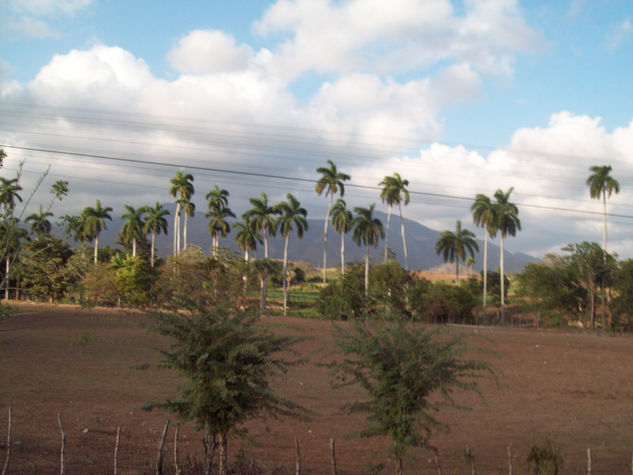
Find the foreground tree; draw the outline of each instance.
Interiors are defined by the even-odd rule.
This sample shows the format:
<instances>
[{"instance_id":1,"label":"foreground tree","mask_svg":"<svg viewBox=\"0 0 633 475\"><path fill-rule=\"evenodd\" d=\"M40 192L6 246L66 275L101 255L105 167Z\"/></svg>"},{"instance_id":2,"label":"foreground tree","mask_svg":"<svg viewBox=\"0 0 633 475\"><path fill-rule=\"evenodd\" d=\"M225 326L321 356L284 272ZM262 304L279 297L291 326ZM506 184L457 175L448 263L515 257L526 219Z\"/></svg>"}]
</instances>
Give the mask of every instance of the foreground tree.
<instances>
[{"instance_id":1,"label":"foreground tree","mask_svg":"<svg viewBox=\"0 0 633 475\"><path fill-rule=\"evenodd\" d=\"M397 172L392 176L386 176L379 184L382 188L381 195L381 199L389 205L387 223L385 246L384 262L387 263L388 241L390 225L390 221L393 205L397 204L399 208L401 227L401 232L404 256L405 270L408 270L408 258L405 234L404 221L402 211L402 201L406 206L409 202L410 196L407 187L409 184L408 180L403 180Z\"/></svg>"},{"instance_id":2,"label":"foreground tree","mask_svg":"<svg viewBox=\"0 0 633 475\"><path fill-rule=\"evenodd\" d=\"M410 447L429 447L429 441L433 430L443 425L434 417L435 412L446 406L459 407L453 398L454 390L480 392L476 381L487 372L494 375L493 370L486 362L461 358L468 348L460 337L438 339L435 332L428 332L420 325L409 325L400 320L392 326L357 324L349 331L342 330L337 342L345 356L340 360L328 364L341 383L336 386L360 385L366 392L368 397L361 402L355 402L347 406L348 411L367 413L368 426L359 433L360 437L387 436L393 441L390 450L396 461L398 475L403 473L403 460Z\"/></svg>"},{"instance_id":3,"label":"foreground tree","mask_svg":"<svg viewBox=\"0 0 633 475\"><path fill-rule=\"evenodd\" d=\"M512 186L505 194L500 188L494 194L496 201L494 205L495 227L500 233L500 273L501 295L501 324L504 325L505 321L505 291L504 268L504 240L507 235L515 236L517 231L521 229L521 223L518 216L519 211L517 206L509 201L510 195L514 189Z\"/></svg>"},{"instance_id":4,"label":"foreground tree","mask_svg":"<svg viewBox=\"0 0 633 475\"><path fill-rule=\"evenodd\" d=\"M87 241L94 240L94 252L93 261L96 266L98 260L99 236L102 230L107 229L105 222L106 219L111 220L110 214L112 211L112 207L102 207L100 201L96 199L96 203L95 207L85 207L81 215L82 230L81 234Z\"/></svg>"},{"instance_id":5,"label":"foreground tree","mask_svg":"<svg viewBox=\"0 0 633 475\"><path fill-rule=\"evenodd\" d=\"M373 217L373 212L376 204L372 204L369 208L357 207L353 210L356 214L352 222L352 238L357 245L364 245L366 249L365 258L365 297L368 297L369 279L369 252L370 246L378 247L380 240L385 238L385 232L381 221L377 218Z\"/></svg>"},{"instance_id":6,"label":"foreground tree","mask_svg":"<svg viewBox=\"0 0 633 475\"><path fill-rule=\"evenodd\" d=\"M350 179L349 175L338 171L336 166L331 160L327 160L329 167L321 167L315 170L323 176L317 181L315 189L318 197L325 191L326 198L329 194L329 199L327 211L324 224L324 242L323 265L323 283L326 284L327 252L327 239L328 227L332 205L334 195L340 191L340 196L344 197L344 182Z\"/></svg>"},{"instance_id":7,"label":"foreground tree","mask_svg":"<svg viewBox=\"0 0 633 475\"><path fill-rule=\"evenodd\" d=\"M437 255L442 254L444 262L456 262L455 277L455 284L459 285L459 260L465 260L467 251L473 258L475 253L479 250L478 246L476 242L474 233L466 229L461 229L461 220L456 220L456 229L454 233L450 231L442 231L435 246Z\"/></svg>"},{"instance_id":8,"label":"foreground tree","mask_svg":"<svg viewBox=\"0 0 633 475\"><path fill-rule=\"evenodd\" d=\"M297 415L302 411L300 407L276 394L270 386L271 377L284 374L293 363L284 354L298 339L288 336L277 336L259 324L255 316L237 312L218 301L216 306L204 312L195 312L191 315L158 313L154 315L154 331L174 339L170 349L162 352L164 366L179 371L186 379L178 399L146 405L147 409L158 407L177 413L185 420L193 420L199 430L203 430L209 451L205 473L210 468L212 455L217 446L219 450L219 474L228 475L228 439L231 434L244 435L248 432L244 425L247 421L264 415L281 416Z\"/></svg>"},{"instance_id":9,"label":"foreground tree","mask_svg":"<svg viewBox=\"0 0 633 475\"><path fill-rule=\"evenodd\" d=\"M590 172L592 173L587 179L586 183L589 188L591 198L598 199L602 199L603 203L603 215L604 219L603 230L603 249L607 252L607 216L606 203L607 193L610 198L612 192L619 193L620 189L619 182L609 175L613 167L604 165L606 166L594 166L590 167Z\"/></svg>"},{"instance_id":10,"label":"foreground tree","mask_svg":"<svg viewBox=\"0 0 633 475\"><path fill-rule=\"evenodd\" d=\"M277 224L280 234L285 239L284 250L282 278L283 300L283 315L286 316L288 287L287 275L288 246L290 233L295 229L300 240L303 236L303 234L308 228L308 223L306 219L307 213L306 209L301 207L299 202L291 193L286 194L287 201L279 202L275 207L275 211L280 215L277 220Z\"/></svg>"}]
</instances>

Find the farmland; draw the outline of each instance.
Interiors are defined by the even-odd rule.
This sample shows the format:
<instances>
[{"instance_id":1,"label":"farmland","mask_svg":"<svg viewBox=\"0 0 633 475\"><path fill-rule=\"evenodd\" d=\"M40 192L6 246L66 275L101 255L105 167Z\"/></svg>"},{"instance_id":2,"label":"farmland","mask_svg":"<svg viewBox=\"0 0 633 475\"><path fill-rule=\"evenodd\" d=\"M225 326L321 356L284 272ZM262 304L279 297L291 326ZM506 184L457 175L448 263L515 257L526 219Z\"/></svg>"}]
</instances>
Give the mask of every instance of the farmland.
<instances>
[{"instance_id":1,"label":"farmland","mask_svg":"<svg viewBox=\"0 0 633 475\"><path fill-rule=\"evenodd\" d=\"M10 473L53 473L59 470L60 435L56 417L59 412L67 433L66 462L69 473L101 473L111 470L117 427L122 427L118 458L119 470L125 472L152 473L164 420L175 417L158 411L142 412L143 403L174 395L179 381L177 374L157 368L158 356L155 348L167 348L168 341L144 329L147 318L139 313L107 309L19 304L13 317L3 322L0 331L2 432L6 426L8 406L13 408L13 436ZM565 472L586 471L586 450L591 447L594 474L630 472L633 383L633 337L586 332L503 328L451 327L450 331L468 335L471 344L496 353L482 356L496 367L500 376L498 386L493 379L482 380L483 399L471 393L457 399L472 410L445 409L438 417L452 429L434 435L432 442L438 447L443 471L454 472L468 444L481 473L507 473L507 446L511 447L515 472L527 471L526 458L530 446L549 437L560 444L565 460ZM238 454L266 473L294 473L295 437L300 442L303 473L330 473L329 438L335 438L339 473L368 473L371 464L385 463L388 473L393 469L385 454L388 442L382 439L348 439L344 435L363 426L363 416L346 414L340 407L363 396L358 388L331 389L329 372L319 364L335 357L332 323L320 320L263 316L262 323L278 330L311 337L295 347L308 361L274 384L282 394L314 412L311 421L285 420L254 421L248 425L253 441L232 441L229 448L232 461ZM201 436L188 423L180 428L178 451L181 465L186 465L187 456L202 458ZM407 473L438 473L432 452L419 450L404 464ZM172 470L173 428L167 437L166 469ZM465 474L471 468L462 460L461 467Z\"/></svg>"}]
</instances>

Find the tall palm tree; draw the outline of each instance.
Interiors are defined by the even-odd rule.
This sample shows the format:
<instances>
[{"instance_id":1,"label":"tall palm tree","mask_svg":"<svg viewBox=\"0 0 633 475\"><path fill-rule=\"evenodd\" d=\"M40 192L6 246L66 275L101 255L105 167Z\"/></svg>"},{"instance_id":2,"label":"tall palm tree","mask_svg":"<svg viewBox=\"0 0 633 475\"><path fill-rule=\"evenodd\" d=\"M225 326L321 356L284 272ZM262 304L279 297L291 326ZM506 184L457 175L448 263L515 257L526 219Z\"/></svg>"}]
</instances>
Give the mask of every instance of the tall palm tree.
<instances>
[{"instance_id":1,"label":"tall palm tree","mask_svg":"<svg viewBox=\"0 0 633 475\"><path fill-rule=\"evenodd\" d=\"M384 261L387 262L388 242L391 214L393 205L397 204L399 208L399 212L401 225L401 233L403 245L405 267L408 271L408 256L406 242L404 222L402 210L402 202L404 201L405 206L409 203L410 197L407 187L409 184L408 180L403 180L396 171L393 176L386 176L378 185L382 187L381 196L382 201L387 203L389 207L388 211L386 236L385 245Z\"/></svg>"},{"instance_id":2,"label":"tall palm tree","mask_svg":"<svg viewBox=\"0 0 633 475\"><path fill-rule=\"evenodd\" d=\"M333 199L334 195L340 192L340 196L344 197L344 181L348 180L352 177L344 173L338 171L336 166L331 160L327 160L329 167L320 167L315 170L321 174L321 178L317 181L315 189L319 197L325 191L326 198L329 195L328 209L325 217L324 228L324 240L323 263L323 283L326 284L327 252L327 242L328 226Z\"/></svg>"},{"instance_id":3,"label":"tall palm tree","mask_svg":"<svg viewBox=\"0 0 633 475\"><path fill-rule=\"evenodd\" d=\"M609 175L613 167L605 165L606 166L593 166L589 169L592 174L587 178L586 183L589 186L591 198L598 199L602 198L603 204L604 227L603 228L603 248L606 253L607 249L607 217L606 204L607 192L609 197L614 192L619 194L620 188L619 182L614 178Z\"/></svg>"},{"instance_id":4,"label":"tall palm tree","mask_svg":"<svg viewBox=\"0 0 633 475\"><path fill-rule=\"evenodd\" d=\"M0 205L7 211L13 211L15 207L16 200L22 202L22 198L20 196L18 192L22 190L22 188L19 184L19 179L18 177L11 179L5 179L4 177L0 177Z\"/></svg>"},{"instance_id":5,"label":"tall palm tree","mask_svg":"<svg viewBox=\"0 0 633 475\"><path fill-rule=\"evenodd\" d=\"M515 236L517 231L521 231L521 224L518 216L519 211L517 206L509 201L510 195L514 189L512 186L505 194L502 189L497 190L494 195L496 201L494 205L495 223L495 227L500 233L500 280L501 302L501 324L505 325L505 296L504 267L504 240L507 235Z\"/></svg>"},{"instance_id":6,"label":"tall palm tree","mask_svg":"<svg viewBox=\"0 0 633 475\"><path fill-rule=\"evenodd\" d=\"M181 200L181 208L184 215L183 238L183 249L186 250L188 245L187 235L188 227L188 217L194 217L195 213L195 203L191 202L190 197L183 197Z\"/></svg>"},{"instance_id":7,"label":"tall palm tree","mask_svg":"<svg viewBox=\"0 0 633 475\"><path fill-rule=\"evenodd\" d=\"M370 246L377 247L381 239L385 239L385 232L381 221L377 218L373 217L373 212L376 204L372 204L369 208L355 207L353 212L357 215L352 219L352 239L359 246L364 245L366 249L365 260L365 297L368 297L369 273L369 252Z\"/></svg>"},{"instance_id":8,"label":"tall palm tree","mask_svg":"<svg viewBox=\"0 0 633 475\"><path fill-rule=\"evenodd\" d=\"M249 201L253 207L245 212L243 216L246 218L251 219L256 227L262 230L264 242L264 258L269 259L268 246L268 235L274 236L277 230L275 218L274 217L276 212L272 206L269 206L266 193L261 192L259 198L249 198Z\"/></svg>"},{"instance_id":9,"label":"tall palm tree","mask_svg":"<svg viewBox=\"0 0 633 475\"><path fill-rule=\"evenodd\" d=\"M248 217L243 215L242 217L243 221L235 223L236 232L235 239L238 249L244 252L244 258L247 263L249 260L249 251L256 249L258 243L262 244L263 240L258 228L250 221Z\"/></svg>"},{"instance_id":10,"label":"tall palm tree","mask_svg":"<svg viewBox=\"0 0 633 475\"><path fill-rule=\"evenodd\" d=\"M157 201L154 207L149 206L145 208L146 213L143 228L144 234L151 233L151 267L154 267L155 255L155 244L156 236L162 232L163 234L167 235L167 226L168 224L165 216L169 215L169 211L160 204Z\"/></svg>"},{"instance_id":11,"label":"tall palm tree","mask_svg":"<svg viewBox=\"0 0 633 475\"><path fill-rule=\"evenodd\" d=\"M445 262L456 262L455 285L459 284L459 260L465 260L467 251L474 259L474 254L479 250L474 233L466 229L462 229L460 220L456 220L456 229L454 233L448 230L441 232L435 247L437 255L441 253Z\"/></svg>"},{"instance_id":12,"label":"tall palm tree","mask_svg":"<svg viewBox=\"0 0 633 475\"><path fill-rule=\"evenodd\" d=\"M126 212L121 215L121 218L125 220L119 235L122 242L127 243L132 243L132 256L136 258L137 241L144 238L145 236L143 217L146 211L146 207L141 207L137 209L128 205L124 205Z\"/></svg>"},{"instance_id":13,"label":"tall palm tree","mask_svg":"<svg viewBox=\"0 0 633 475\"><path fill-rule=\"evenodd\" d=\"M345 235L351 228L353 217L352 213L346 208L346 204L343 199L339 198L334 204L331 211L331 215L332 223L335 229L341 236L341 275L344 276L345 272L345 259L344 255L345 247Z\"/></svg>"},{"instance_id":14,"label":"tall palm tree","mask_svg":"<svg viewBox=\"0 0 633 475\"><path fill-rule=\"evenodd\" d=\"M227 190L218 188L217 183L213 189L208 192L205 197L208 202L208 207L211 211L211 209L220 208L228 206L228 201L229 193Z\"/></svg>"},{"instance_id":15,"label":"tall palm tree","mask_svg":"<svg viewBox=\"0 0 633 475\"><path fill-rule=\"evenodd\" d=\"M98 259L99 235L102 230L107 229L105 222L106 219L111 220L110 214L112 211L112 207L107 207L103 208L99 200L96 200L96 207L86 207L82 212L82 223L83 227L81 235L85 237L88 241L94 240L94 263L96 266Z\"/></svg>"},{"instance_id":16,"label":"tall palm tree","mask_svg":"<svg viewBox=\"0 0 633 475\"><path fill-rule=\"evenodd\" d=\"M300 206L300 202L290 193L286 193L287 200L279 203L274 207L276 212L280 215L277 219L277 223L281 236L285 238L283 265L283 315L286 316L288 288L287 277L287 265L289 237L294 227L297 233L298 238L302 238L305 230L308 230L308 223L306 219L307 213L306 209Z\"/></svg>"},{"instance_id":17,"label":"tall palm tree","mask_svg":"<svg viewBox=\"0 0 633 475\"><path fill-rule=\"evenodd\" d=\"M27 222L32 221L30 232L38 235L49 234L52 226L50 221L48 218L53 216L53 213L48 211L44 211L41 204L37 213L33 213L26 217L25 221Z\"/></svg>"},{"instance_id":18,"label":"tall palm tree","mask_svg":"<svg viewBox=\"0 0 633 475\"><path fill-rule=\"evenodd\" d=\"M209 232L212 237L212 251L214 256L218 255L219 241L220 237L225 237L231 230L231 226L227 219L231 217L235 219L235 214L228 208L216 208L208 211L205 216L210 219L208 227L209 227Z\"/></svg>"},{"instance_id":19,"label":"tall palm tree","mask_svg":"<svg viewBox=\"0 0 633 475\"><path fill-rule=\"evenodd\" d=\"M0 254L5 260L5 273L4 277L5 291L5 300L9 300L9 292L11 264L15 261L20 249L22 241L27 238L28 234L26 230L18 226L19 220L15 217L9 217L0 221L0 243L2 247Z\"/></svg>"},{"instance_id":20,"label":"tall palm tree","mask_svg":"<svg viewBox=\"0 0 633 475\"><path fill-rule=\"evenodd\" d=\"M176 198L176 211L174 217L174 232L173 253L175 257L178 254L180 249L180 230L181 208L183 200L189 201L194 192L193 181L194 179L192 175L184 172L184 169L180 169L172 179L170 179L171 186L169 193L172 197Z\"/></svg>"},{"instance_id":21,"label":"tall palm tree","mask_svg":"<svg viewBox=\"0 0 633 475\"><path fill-rule=\"evenodd\" d=\"M477 194L475 200L470 209L473 215L473 220L476 225L484 228L484 245L483 268L483 313L484 325L487 321L486 311L487 303L487 282L488 272L487 268L488 240L489 235L492 239L497 235L495 208L490 198L483 194Z\"/></svg>"}]
</instances>

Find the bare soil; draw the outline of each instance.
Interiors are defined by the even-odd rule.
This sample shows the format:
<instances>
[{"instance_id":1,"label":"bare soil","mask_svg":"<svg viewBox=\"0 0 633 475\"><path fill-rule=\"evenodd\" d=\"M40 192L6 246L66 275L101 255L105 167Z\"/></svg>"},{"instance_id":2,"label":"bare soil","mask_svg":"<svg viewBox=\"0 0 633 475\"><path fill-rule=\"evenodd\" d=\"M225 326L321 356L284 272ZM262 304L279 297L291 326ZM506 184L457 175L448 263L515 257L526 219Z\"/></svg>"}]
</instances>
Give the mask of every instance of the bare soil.
<instances>
[{"instance_id":1,"label":"bare soil","mask_svg":"<svg viewBox=\"0 0 633 475\"><path fill-rule=\"evenodd\" d=\"M148 321L141 313L20 303L17 315L0 324L0 439L5 440L8 406L13 407L13 430L9 473L59 473L60 433L56 417L59 413L67 434L66 473L112 473L116 431L122 427L118 461L119 473L154 473L157 448L165 420L174 416L157 411L141 411L143 403L176 395L179 375L157 368L159 356L155 348L166 348L168 340L146 331L142 324ZM470 327L451 327L450 331L470 335L470 343L498 354L478 356L492 362L500 376L498 385L491 379L481 380L483 399L472 393L457 398L472 410L445 409L436 416L450 427L450 432L434 434L432 441L439 450L443 473L470 473L470 464L461 457L469 445L479 473L508 473L507 446L511 448L514 473L527 473L526 459L530 446L549 437L562 447L565 473L587 473L587 448L591 449L593 474L631 473L633 401L633 337L573 331ZM300 444L303 474L331 473L329 439L335 438L339 474L369 474L371 464L385 463L387 474L396 469L387 454L387 439L347 439L346 434L363 427L363 415L347 415L341 406L364 396L359 388L331 389L329 372L319 364L336 356L331 322L274 317L262 319L267 323L311 337L296 348L310 361L274 383L282 394L314 412L312 420L257 420L248 424L251 441L232 440L229 447L231 461L241 454L245 465L259 467L266 473L295 473L295 436ZM201 435L190 423L181 425L178 448L181 467L188 457L202 459ZM429 450L415 450L405 465L405 473L438 473L434 457ZM166 443L165 473L173 473L173 427ZM0 465L4 463L5 444L1 443Z\"/></svg>"}]
</instances>

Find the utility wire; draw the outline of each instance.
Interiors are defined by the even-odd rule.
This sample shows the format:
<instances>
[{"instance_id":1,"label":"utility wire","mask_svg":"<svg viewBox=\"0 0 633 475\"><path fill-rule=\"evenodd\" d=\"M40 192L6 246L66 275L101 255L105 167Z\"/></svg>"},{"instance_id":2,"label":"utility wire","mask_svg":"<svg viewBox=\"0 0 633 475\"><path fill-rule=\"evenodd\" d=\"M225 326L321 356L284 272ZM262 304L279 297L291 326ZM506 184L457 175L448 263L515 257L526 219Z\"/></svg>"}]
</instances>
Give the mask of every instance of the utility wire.
<instances>
[{"instance_id":1,"label":"utility wire","mask_svg":"<svg viewBox=\"0 0 633 475\"><path fill-rule=\"evenodd\" d=\"M25 147L7 144L0 144L1 147L19 150L39 152L53 154L91 158L118 162L148 165L170 168L181 168L216 173L247 176L307 183L317 183L318 180L292 176L226 169L174 163L153 161L76 152L39 148ZM524 203L516 203L517 206L554 211L603 216L602 212ZM437 193L409 190L409 194L421 196L468 201L473 201L472 197L443 193ZM381 191L379 186L353 184L345 184L351 188ZM633 219L633 215L628 215L612 213L607 213L607 216Z\"/></svg>"}]
</instances>

